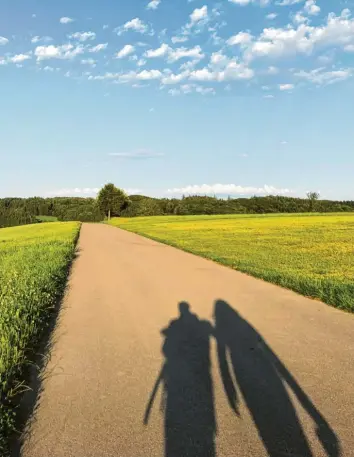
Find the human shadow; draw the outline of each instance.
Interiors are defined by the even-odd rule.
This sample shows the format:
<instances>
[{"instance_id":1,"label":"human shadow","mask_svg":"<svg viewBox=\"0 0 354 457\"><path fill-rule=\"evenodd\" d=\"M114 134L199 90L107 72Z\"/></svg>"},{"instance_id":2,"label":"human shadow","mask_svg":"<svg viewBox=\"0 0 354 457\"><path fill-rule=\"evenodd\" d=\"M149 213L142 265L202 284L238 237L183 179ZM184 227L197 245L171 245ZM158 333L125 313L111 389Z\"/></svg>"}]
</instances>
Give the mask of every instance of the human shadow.
<instances>
[{"instance_id":1,"label":"human shadow","mask_svg":"<svg viewBox=\"0 0 354 457\"><path fill-rule=\"evenodd\" d=\"M213 388L210 365L210 338L213 333L213 327L209 322L201 320L194 314L190 310L189 304L182 301L179 305L180 316L170 322L169 326L160 332L165 337L162 350L165 360L152 392L145 413L144 422L147 426L154 401L160 385L162 386L162 399L161 408L164 413L165 457L215 457L215 444L216 424L214 406Z\"/></svg>"},{"instance_id":2,"label":"human shadow","mask_svg":"<svg viewBox=\"0 0 354 457\"><path fill-rule=\"evenodd\" d=\"M219 300L215 302L215 334L217 342L219 367L225 391L232 409L238 413L240 400L238 389L251 415L260 437L270 457L294 456L299 457L312 457L313 455L298 416L288 393L288 389L293 393L302 407L313 420L317 436L325 452L328 457L339 457L341 453L339 440L331 427L299 385L296 380L258 332L225 301ZM232 371L236 380L234 383Z\"/></svg>"}]
</instances>

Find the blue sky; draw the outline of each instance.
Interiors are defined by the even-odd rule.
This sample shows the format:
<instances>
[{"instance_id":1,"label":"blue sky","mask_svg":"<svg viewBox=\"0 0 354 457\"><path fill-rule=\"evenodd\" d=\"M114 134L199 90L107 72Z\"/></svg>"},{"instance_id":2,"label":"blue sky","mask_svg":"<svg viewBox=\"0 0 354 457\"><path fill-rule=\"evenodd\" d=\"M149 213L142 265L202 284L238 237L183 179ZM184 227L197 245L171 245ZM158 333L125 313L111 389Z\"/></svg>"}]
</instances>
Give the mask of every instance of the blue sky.
<instances>
[{"instance_id":1,"label":"blue sky","mask_svg":"<svg viewBox=\"0 0 354 457\"><path fill-rule=\"evenodd\" d=\"M237 196L276 194L303 196L309 190L319 191L323 197L334 199L354 199L354 144L353 125L354 103L354 1L326 0L177 0L85 0L62 0L58 2L43 0L1 0L0 7L0 196L95 195L96 189L110 181L130 192L140 192L154 196L170 196L192 193L213 193Z\"/></svg>"}]
</instances>

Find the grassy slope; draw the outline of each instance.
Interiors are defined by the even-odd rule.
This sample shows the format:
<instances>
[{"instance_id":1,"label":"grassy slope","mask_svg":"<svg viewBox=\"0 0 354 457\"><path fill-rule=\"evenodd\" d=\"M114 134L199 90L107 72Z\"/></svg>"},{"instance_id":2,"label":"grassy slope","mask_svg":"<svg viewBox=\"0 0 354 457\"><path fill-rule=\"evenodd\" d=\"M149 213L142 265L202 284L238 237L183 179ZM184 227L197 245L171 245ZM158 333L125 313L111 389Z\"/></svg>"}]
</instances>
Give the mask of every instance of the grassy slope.
<instances>
[{"instance_id":1,"label":"grassy slope","mask_svg":"<svg viewBox=\"0 0 354 457\"><path fill-rule=\"evenodd\" d=\"M30 361L33 354L32 352L41 337L56 302L64 290L69 265L73 258L80 227L80 223L57 223L53 222L5 229L0 229L0 412L0 455L4 455L6 451L7 436L13 431L14 421L14 410L11 400L21 387L23 370Z\"/></svg>"},{"instance_id":2,"label":"grassy slope","mask_svg":"<svg viewBox=\"0 0 354 457\"><path fill-rule=\"evenodd\" d=\"M238 270L294 290L304 295L319 299L329 304L354 313L354 254L353 250L354 240L354 214L302 215L264 215L149 217L126 219L112 219L111 224L219 262Z\"/></svg>"}]
</instances>

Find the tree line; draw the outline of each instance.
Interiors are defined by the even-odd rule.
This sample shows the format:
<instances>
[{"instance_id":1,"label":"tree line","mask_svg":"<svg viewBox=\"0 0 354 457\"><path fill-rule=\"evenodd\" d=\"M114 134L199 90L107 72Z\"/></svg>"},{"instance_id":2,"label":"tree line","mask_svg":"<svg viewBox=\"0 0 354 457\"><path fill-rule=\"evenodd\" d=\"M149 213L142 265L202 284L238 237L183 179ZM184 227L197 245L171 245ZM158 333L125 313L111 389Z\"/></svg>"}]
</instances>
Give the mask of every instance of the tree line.
<instances>
[{"instance_id":1,"label":"tree line","mask_svg":"<svg viewBox=\"0 0 354 457\"><path fill-rule=\"evenodd\" d=\"M139 195L132 195L128 197L125 192L111 184L107 184L100 192L97 198L60 197L50 198L35 197L31 198L8 198L0 199L0 227L7 227L41 222L40 216L50 216L62 221L98 222L110 217L129 217L167 215L189 215L250 214L283 213L328 212L354 212L354 201L336 201L319 199L319 195L315 193L309 193L307 198L298 198L279 196L274 196L243 198L221 198L209 196L184 196L180 198L156 198Z\"/></svg>"}]
</instances>

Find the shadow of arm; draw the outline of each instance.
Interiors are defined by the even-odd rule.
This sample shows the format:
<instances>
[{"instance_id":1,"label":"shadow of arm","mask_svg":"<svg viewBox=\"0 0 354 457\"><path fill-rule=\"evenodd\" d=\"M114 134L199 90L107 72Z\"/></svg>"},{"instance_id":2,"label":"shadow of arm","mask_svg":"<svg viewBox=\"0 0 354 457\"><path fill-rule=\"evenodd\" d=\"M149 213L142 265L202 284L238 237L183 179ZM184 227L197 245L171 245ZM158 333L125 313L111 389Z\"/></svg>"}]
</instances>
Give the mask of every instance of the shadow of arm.
<instances>
[{"instance_id":1,"label":"shadow of arm","mask_svg":"<svg viewBox=\"0 0 354 457\"><path fill-rule=\"evenodd\" d=\"M222 380L225 392L230 406L235 412L239 417L240 415L238 408L238 399L236 387L234 384L227 359L227 348L223 340L219 337L217 340L217 345L218 361L220 373Z\"/></svg>"},{"instance_id":2,"label":"shadow of arm","mask_svg":"<svg viewBox=\"0 0 354 457\"><path fill-rule=\"evenodd\" d=\"M338 437L325 418L316 407L308 396L303 390L294 377L267 344L262 340L262 345L271 361L280 375L292 390L300 403L316 424L316 433L328 457L341 457L341 449Z\"/></svg>"}]
</instances>

